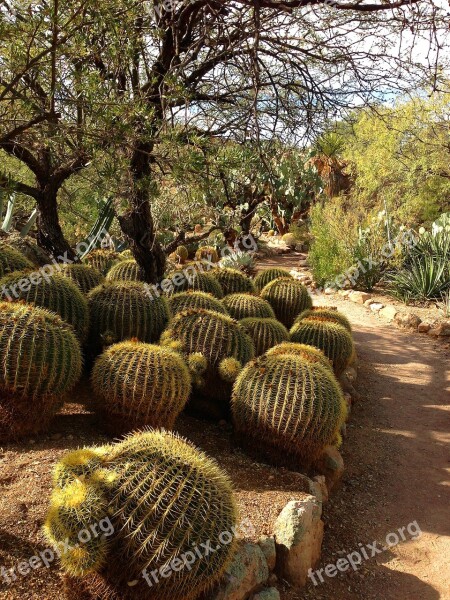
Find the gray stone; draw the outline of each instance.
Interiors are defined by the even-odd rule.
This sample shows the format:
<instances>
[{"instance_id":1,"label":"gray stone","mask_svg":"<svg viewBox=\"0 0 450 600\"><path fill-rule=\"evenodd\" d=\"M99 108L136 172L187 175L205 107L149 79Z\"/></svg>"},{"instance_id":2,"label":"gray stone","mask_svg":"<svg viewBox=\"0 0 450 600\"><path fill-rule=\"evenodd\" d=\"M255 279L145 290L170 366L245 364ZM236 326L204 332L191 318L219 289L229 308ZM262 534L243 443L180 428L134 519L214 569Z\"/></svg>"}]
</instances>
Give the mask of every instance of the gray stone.
<instances>
[{"instance_id":1,"label":"gray stone","mask_svg":"<svg viewBox=\"0 0 450 600\"><path fill-rule=\"evenodd\" d=\"M325 288L324 293L327 295L332 295L336 293L336 289L331 287L327 287L329 288Z\"/></svg>"},{"instance_id":2,"label":"gray stone","mask_svg":"<svg viewBox=\"0 0 450 600\"><path fill-rule=\"evenodd\" d=\"M441 337L450 336L450 321L443 321L437 324L436 324L430 329L429 334L434 336Z\"/></svg>"},{"instance_id":3,"label":"gray stone","mask_svg":"<svg viewBox=\"0 0 450 600\"><path fill-rule=\"evenodd\" d=\"M253 596L252 600L280 600L280 595L279 591L275 588L271 587L272 588L267 588L264 590Z\"/></svg>"},{"instance_id":4,"label":"gray stone","mask_svg":"<svg viewBox=\"0 0 450 600\"><path fill-rule=\"evenodd\" d=\"M276 561L276 551L275 540L273 536L267 536L262 538L257 542L263 552L267 562L270 571L273 571L275 569Z\"/></svg>"},{"instance_id":5,"label":"gray stone","mask_svg":"<svg viewBox=\"0 0 450 600\"><path fill-rule=\"evenodd\" d=\"M370 310L374 312L378 312L384 308L385 308L385 305L381 303L375 303L377 302L370 304Z\"/></svg>"},{"instance_id":6,"label":"gray stone","mask_svg":"<svg viewBox=\"0 0 450 600\"><path fill-rule=\"evenodd\" d=\"M352 301L356 303L364 304L367 300L371 299L371 295L367 293L359 291L354 291L350 293L349 298Z\"/></svg>"},{"instance_id":7,"label":"gray stone","mask_svg":"<svg viewBox=\"0 0 450 600\"><path fill-rule=\"evenodd\" d=\"M418 329L418 327L422 321L418 316L413 313L407 314L397 313L394 320L398 326L406 328Z\"/></svg>"},{"instance_id":8,"label":"gray stone","mask_svg":"<svg viewBox=\"0 0 450 600\"><path fill-rule=\"evenodd\" d=\"M381 316L389 321L395 320L394 319L398 311L395 307L391 305L388 305L379 311L380 316Z\"/></svg>"},{"instance_id":9,"label":"gray stone","mask_svg":"<svg viewBox=\"0 0 450 600\"><path fill-rule=\"evenodd\" d=\"M277 548L277 572L281 578L286 580L296 587L303 587L307 581L309 569L316 565L320 557L323 534L323 522L321 518L321 503L313 496L308 496L302 500L289 502L277 518L274 529Z\"/></svg>"},{"instance_id":10,"label":"gray stone","mask_svg":"<svg viewBox=\"0 0 450 600\"><path fill-rule=\"evenodd\" d=\"M329 491L340 481L344 471L344 463L341 455L338 449L334 446L327 446L320 457L315 464L315 466L319 473L325 476L327 487Z\"/></svg>"}]
</instances>

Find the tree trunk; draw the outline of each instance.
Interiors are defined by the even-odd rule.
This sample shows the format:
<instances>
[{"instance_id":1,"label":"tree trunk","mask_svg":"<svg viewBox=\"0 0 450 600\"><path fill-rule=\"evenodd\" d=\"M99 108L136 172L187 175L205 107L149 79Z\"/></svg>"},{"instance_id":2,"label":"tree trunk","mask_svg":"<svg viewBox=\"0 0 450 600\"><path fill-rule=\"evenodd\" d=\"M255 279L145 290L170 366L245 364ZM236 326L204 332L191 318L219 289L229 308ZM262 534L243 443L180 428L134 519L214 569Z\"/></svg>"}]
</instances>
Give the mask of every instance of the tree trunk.
<instances>
[{"instance_id":1,"label":"tree trunk","mask_svg":"<svg viewBox=\"0 0 450 600\"><path fill-rule=\"evenodd\" d=\"M44 189L37 200L37 218L36 222L37 230L37 243L42 248L57 259L60 257L66 257L75 262L79 260L64 236L59 221L57 203L57 190L48 191Z\"/></svg>"}]
</instances>

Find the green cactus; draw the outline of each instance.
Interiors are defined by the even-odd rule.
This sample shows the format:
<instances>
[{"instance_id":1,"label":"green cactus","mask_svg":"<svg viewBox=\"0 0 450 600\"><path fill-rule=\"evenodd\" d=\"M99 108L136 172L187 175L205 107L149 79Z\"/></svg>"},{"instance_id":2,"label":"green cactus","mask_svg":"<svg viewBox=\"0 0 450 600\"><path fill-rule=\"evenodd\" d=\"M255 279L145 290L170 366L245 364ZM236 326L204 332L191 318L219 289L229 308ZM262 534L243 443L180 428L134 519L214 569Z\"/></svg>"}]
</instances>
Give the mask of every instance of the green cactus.
<instances>
[{"instance_id":1,"label":"green cactus","mask_svg":"<svg viewBox=\"0 0 450 600\"><path fill-rule=\"evenodd\" d=\"M273 318L245 318L240 321L241 326L244 327L252 339L255 347L255 356L259 356L263 354L271 348L284 341L289 341L289 333L283 324Z\"/></svg>"},{"instance_id":2,"label":"green cactus","mask_svg":"<svg viewBox=\"0 0 450 600\"><path fill-rule=\"evenodd\" d=\"M327 307L312 307L314 308L304 311L296 318L295 323L297 323L305 319L311 320L318 319L322 321L328 321L337 323L343 326L351 333L352 329L351 324L347 317L335 309L331 309Z\"/></svg>"},{"instance_id":3,"label":"green cactus","mask_svg":"<svg viewBox=\"0 0 450 600\"><path fill-rule=\"evenodd\" d=\"M0 278L2 278L6 275L15 272L33 268L33 263L25 257L22 253L6 244L2 244L0 247Z\"/></svg>"},{"instance_id":4,"label":"green cactus","mask_svg":"<svg viewBox=\"0 0 450 600\"><path fill-rule=\"evenodd\" d=\"M249 294L238 293L234 294L230 294L221 301L233 319L239 320L252 317L259 318L264 318L275 319L275 314L270 304L261 298Z\"/></svg>"},{"instance_id":5,"label":"green cactus","mask_svg":"<svg viewBox=\"0 0 450 600\"><path fill-rule=\"evenodd\" d=\"M188 358L193 354L200 354L207 360L207 369L200 375L194 372L193 383L200 393L206 395L211 405L211 415L213 409L218 409L225 417L228 411L228 401L230 393L230 373L235 371L235 367L230 368L230 363L226 363L222 369L221 364L224 359L233 358L240 363L241 367L254 356L254 348L251 339L242 327L235 321L228 316L211 311L200 309L196 310L190 309L176 315L161 338L161 343L180 352ZM210 409L205 405L205 411Z\"/></svg>"},{"instance_id":6,"label":"green cactus","mask_svg":"<svg viewBox=\"0 0 450 600\"><path fill-rule=\"evenodd\" d=\"M116 435L146 426L161 427L172 429L176 419L186 405L190 393L191 383L189 371L186 365L178 354L166 348L134 341L127 341L109 347L96 361L92 374L92 382L95 393L99 399L98 406L100 411L105 417L109 430Z\"/></svg>"},{"instance_id":7,"label":"green cactus","mask_svg":"<svg viewBox=\"0 0 450 600\"><path fill-rule=\"evenodd\" d=\"M242 370L235 383L232 396L232 408L233 422L238 439L249 448L258 449L264 459L276 464L297 468L301 465L308 465L321 454L324 448L329 445L338 444L340 439L340 428L346 417L346 404L341 390L334 376L329 370L318 363L312 363L295 354L273 354L263 356L253 361Z\"/></svg>"},{"instance_id":8,"label":"green cactus","mask_svg":"<svg viewBox=\"0 0 450 600\"><path fill-rule=\"evenodd\" d=\"M228 314L228 313L222 302L209 293L189 290L190 291L175 294L169 298L169 305L173 315L188 309L204 309L213 311L224 314Z\"/></svg>"},{"instance_id":9,"label":"green cactus","mask_svg":"<svg viewBox=\"0 0 450 600\"><path fill-rule=\"evenodd\" d=\"M283 341L283 342L267 351L268 356L282 355L284 354L300 356L304 361L312 363L319 363L333 373L332 365L330 361L320 349L310 345L291 342L287 341Z\"/></svg>"},{"instance_id":10,"label":"green cactus","mask_svg":"<svg viewBox=\"0 0 450 600\"><path fill-rule=\"evenodd\" d=\"M88 253L83 259L85 263L97 270L105 276L112 267L120 261L124 259L122 255L117 252L113 250L97 249Z\"/></svg>"},{"instance_id":11,"label":"green cactus","mask_svg":"<svg viewBox=\"0 0 450 600\"><path fill-rule=\"evenodd\" d=\"M71 454L58 465L54 479L54 488L44 530L49 541L59 549L67 538L74 548L62 555L61 562L66 575L68 593L71 598L173 600L177 598L192 600L211 588L220 578L234 556L236 545L235 533L237 513L231 482L215 462L188 442L170 432L150 430L127 437L124 441L106 449L85 449ZM79 532L100 521L110 514L110 537L97 536L84 545L77 538ZM66 478L62 487L60 473L82 473L83 477ZM159 575L169 569L170 577ZM206 541L214 551L204 549Z\"/></svg>"},{"instance_id":12,"label":"green cactus","mask_svg":"<svg viewBox=\"0 0 450 600\"><path fill-rule=\"evenodd\" d=\"M187 261L189 257L189 253L187 247L183 245L179 246L178 246L174 253L177 257L180 262L183 263Z\"/></svg>"},{"instance_id":13,"label":"green cactus","mask_svg":"<svg viewBox=\"0 0 450 600\"><path fill-rule=\"evenodd\" d=\"M74 386L81 374L82 362L80 345L70 326L63 322L60 317L44 309L18 303L1 302L0 310L0 442L37 432L45 428L60 405L64 394Z\"/></svg>"},{"instance_id":14,"label":"green cactus","mask_svg":"<svg viewBox=\"0 0 450 600\"><path fill-rule=\"evenodd\" d=\"M180 292L191 290L195 291L199 291L210 294L219 299L223 298L223 291L221 286L215 278L212 273L202 272L198 272L194 266L191 267L187 265L183 270L176 270L170 274L170 278L173 283L173 291Z\"/></svg>"},{"instance_id":15,"label":"green cactus","mask_svg":"<svg viewBox=\"0 0 450 600\"><path fill-rule=\"evenodd\" d=\"M120 259L123 260L129 260L134 258L133 254L131 249L127 249L120 253Z\"/></svg>"},{"instance_id":16,"label":"green cactus","mask_svg":"<svg viewBox=\"0 0 450 600\"><path fill-rule=\"evenodd\" d=\"M276 267L272 267L264 270L258 273L254 279L254 283L258 292L261 292L263 288L267 285L272 281L279 278L293 278L288 271L284 269Z\"/></svg>"},{"instance_id":17,"label":"green cactus","mask_svg":"<svg viewBox=\"0 0 450 600\"><path fill-rule=\"evenodd\" d=\"M140 281L139 266L133 258L129 260L123 260L114 265L108 272L106 278L109 281Z\"/></svg>"},{"instance_id":18,"label":"green cactus","mask_svg":"<svg viewBox=\"0 0 450 600\"><path fill-rule=\"evenodd\" d=\"M61 275L73 281L84 295L86 295L93 289L103 282L104 278L99 271L87 265L76 263L72 264L61 265Z\"/></svg>"},{"instance_id":19,"label":"green cactus","mask_svg":"<svg viewBox=\"0 0 450 600\"><path fill-rule=\"evenodd\" d=\"M51 263L51 259L43 249L41 249L33 239L29 237L23 237L18 233L12 233L2 242L1 246L6 245L18 251L34 265L39 266L43 266ZM24 265L20 270L26 268Z\"/></svg>"},{"instance_id":20,"label":"green cactus","mask_svg":"<svg viewBox=\"0 0 450 600\"><path fill-rule=\"evenodd\" d=\"M354 352L353 338L346 328L339 324L331 322L327 319L321 320L317 317L313 319L304 319L294 324L290 331L291 341L298 343L306 344L320 348L331 362L334 370L337 376L341 374L349 364Z\"/></svg>"},{"instance_id":21,"label":"green cactus","mask_svg":"<svg viewBox=\"0 0 450 600\"><path fill-rule=\"evenodd\" d=\"M91 291L88 296L90 312L90 346L94 354L99 352L105 346L129 339L135 338L142 342L156 342L167 325L170 318L170 312L167 300L163 297L156 297L149 293L144 283L138 282L105 282L105 283Z\"/></svg>"},{"instance_id":22,"label":"green cactus","mask_svg":"<svg viewBox=\"0 0 450 600\"><path fill-rule=\"evenodd\" d=\"M287 233L283 235L281 239L285 242L287 246L294 247L295 247L298 242L294 234L290 233Z\"/></svg>"},{"instance_id":23,"label":"green cactus","mask_svg":"<svg viewBox=\"0 0 450 600\"><path fill-rule=\"evenodd\" d=\"M236 293L256 293L256 289L252 280L242 272L238 270L230 268L220 268L212 272L213 277L219 282L223 290L225 296Z\"/></svg>"},{"instance_id":24,"label":"green cactus","mask_svg":"<svg viewBox=\"0 0 450 600\"><path fill-rule=\"evenodd\" d=\"M289 278L278 278L266 285L261 292L261 298L267 300L272 307L278 320L280 321L288 328L292 327L296 317L303 311L312 307L312 300L305 286L295 279Z\"/></svg>"},{"instance_id":25,"label":"green cactus","mask_svg":"<svg viewBox=\"0 0 450 600\"><path fill-rule=\"evenodd\" d=\"M0 280L0 290L2 290L3 297L13 301L22 301L51 311L59 315L64 321L72 326L82 342L86 339L89 323L87 300L76 285L69 279L58 274L45 274L40 271L23 271L11 273ZM54 265L54 271L62 267Z\"/></svg>"},{"instance_id":26,"label":"green cactus","mask_svg":"<svg viewBox=\"0 0 450 600\"><path fill-rule=\"evenodd\" d=\"M211 246L202 246L196 251L195 256L195 260L201 261L204 260L209 260L210 262L217 263L219 262L219 257L217 252L215 248Z\"/></svg>"}]
</instances>

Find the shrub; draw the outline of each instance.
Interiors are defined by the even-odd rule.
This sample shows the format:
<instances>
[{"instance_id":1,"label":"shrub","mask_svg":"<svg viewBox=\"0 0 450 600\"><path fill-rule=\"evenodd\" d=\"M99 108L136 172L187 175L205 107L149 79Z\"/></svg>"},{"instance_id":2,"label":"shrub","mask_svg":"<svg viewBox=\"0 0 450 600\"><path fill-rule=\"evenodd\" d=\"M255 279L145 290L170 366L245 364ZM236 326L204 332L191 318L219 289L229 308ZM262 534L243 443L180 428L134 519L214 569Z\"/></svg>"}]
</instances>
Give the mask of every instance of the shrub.
<instances>
[{"instance_id":1,"label":"shrub","mask_svg":"<svg viewBox=\"0 0 450 600\"><path fill-rule=\"evenodd\" d=\"M218 281L222 288L225 296L230 294L239 293L255 293L256 290L252 280L239 270L228 268L220 268L212 273L212 276Z\"/></svg>"},{"instance_id":2,"label":"shrub","mask_svg":"<svg viewBox=\"0 0 450 600\"><path fill-rule=\"evenodd\" d=\"M296 317L303 311L312 307L312 301L306 287L298 281L291 278L278 278L266 285L261 292L261 298L267 300L272 307L278 320L282 322L288 328L292 326Z\"/></svg>"},{"instance_id":3,"label":"shrub","mask_svg":"<svg viewBox=\"0 0 450 600\"><path fill-rule=\"evenodd\" d=\"M231 483L215 462L188 442L173 434L163 431L148 431L127 437L124 441L108 448L79 450L64 457L55 470L53 491L45 526L46 538L56 547L67 540L72 548L60 556L70 596L74 598L96 598L102 589L106 598L157 598L159 600L194 599L218 581L234 555L236 544L234 534L237 518ZM208 541L215 551L197 556L191 567L171 571L170 577L161 577L149 587L143 576L166 568L203 545ZM100 521L110 514L111 536L91 536L90 543L79 545L77 538L79 532ZM231 534L231 541L223 543L224 533Z\"/></svg>"},{"instance_id":4,"label":"shrub","mask_svg":"<svg viewBox=\"0 0 450 600\"><path fill-rule=\"evenodd\" d=\"M259 293L267 284L268 284L272 281L279 278L293 278L287 270L280 268L275 267L273 268L269 268L262 271L257 274L254 280L254 283Z\"/></svg>"},{"instance_id":5,"label":"shrub","mask_svg":"<svg viewBox=\"0 0 450 600\"><path fill-rule=\"evenodd\" d=\"M209 293L189 290L190 291L175 294L169 298L169 305L173 315L188 309L205 309L224 314L229 314L222 302Z\"/></svg>"},{"instance_id":6,"label":"shrub","mask_svg":"<svg viewBox=\"0 0 450 600\"><path fill-rule=\"evenodd\" d=\"M137 263L134 259L129 260L124 260L119 262L112 267L108 272L106 278L109 281L140 281L139 271L139 267Z\"/></svg>"},{"instance_id":7,"label":"shrub","mask_svg":"<svg viewBox=\"0 0 450 600\"><path fill-rule=\"evenodd\" d=\"M112 267L118 262L124 258L122 254L112 250L97 249L92 251L87 254L84 260L88 265L96 269L105 276Z\"/></svg>"},{"instance_id":8,"label":"shrub","mask_svg":"<svg viewBox=\"0 0 450 600\"><path fill-rule=\"evenodd\" d=\"M263 356L251 362L239 375L233 388L232 401L232 411L234 427L238 437L246 447L252 447L262 454L263 458L274 464L298 467L302 464L309 464L320 455L326 446L339 443L339 429L346 418L346 407L342 392L333 375L328 369L317 363L312 363L295 354L275 354Z\"/></svg>"},{"instance_id":9,"label":"shrub","mask_svg":"<svg viewBox=\"0 0 450 600\"><path fill-rule=\"evenodd\" d=\"M0 247L0 278L3 278L6 274L33 268L33 264L20 252L5 244L1 244Z\"/></svg>"},{"instance_id":10,"label":"shrub","mask_svg":"<svg viewBox=\"0 0 450 600\"><path fill-rule=\"evenodd\" d=\"M354 352L352 336L346 328L339 324L317 318L313 319L304 319L295 323L290 332L292 342L310 345L319 348L331 362L336 375L340 375L349 364Z\"/></svg>"},{"instance_id":11,"label":"shrub","mask_svg":"<svg viewBox=\"0 0 450 600\"><path fill-rule=\"evenodd\" d=\"M285 326L274 318L255 318L245 318L240 321L241 326L244 327L254 343L255 351L255 356L259 356L265 353L266 351L280 343L289 340L289 333Z\"/></svg>"},{"instance_id":12,"label":"shrub","mask_svg":"<svg viewBox=\"0 0 450 600\"><path fill-rule=\"evenodd\" d=\"M126 341L109 347L96 361L92 374L92 384L97 396L100 400L99 409L106 419L109 428L115 435L136 429L141 429L146 426L172 428L176 419L186 405L189 396L191 383L189 372L180 355L166 348L134 341Z\"/></svg>"},{"instance_id":13,"label":"shrub","mask_svg":"<svg viewBox=\"0 0 450 600\"><path fill-rule=\"evenodd\" d=\"M164 297L152 297L148 294L144 284L139 282L107 282L88 293L88 299L90 310L90 345L95 354L105 346L129 339L135 338L143 342L154 342L158 340L162 332L169 322L170 312L167 301Z\"/></svg>"},{"instance_id":14,"label":"shrub","mask_svg":"<svg viewBox=\"0 0 450 600\"><path fill-rule=\"evenodd\" d=\"M77 264L72 264L61 265L61 275L73 281L84 295L87 295L91 290L99 285L103 282L104 278L97 270L89 266L81 264Z\"/></svg>"},{"instance_id":15,"label":"shrub","mask_svg":"<svg viewBox=\"0 0 450 600\"><path fill-rule=\"evenodd\" d=\"M259 297L248 294L239 293L237 294L230 294L221 301L233 319L239 320L251 317L275 319L275 314L270 304L266 301Z\"/></svg>"},{"instance_id":16,"label":"shrub","mask_svg":"<svg viewBox=\"0 0 450 600\"><path fill-rule=\"evenodd\" d=\"M37 272L29 271L13 272L0 280L0 289L8 290L9 295L15 300L21 300L39 307L47 309L57 314L67 323L71 325L77 333L80 340L84 341L87 335L89 322L87 301L77 286L67 278L56 274L50 277L44 277Z\"/></svg>"},{"instance_id":17,"label":"shrub","mask_svg":"<svg viewBox=\"0 0 450 600\"><path fill-rule=\"evenodd\" d=\"M82 362L80 345L70 326L63 322L60 317L46 310L23 304L7 303L1 302L0 307L0 417L0 442L37 432L45 428L59 407L65 393L73 387L81 375Z\"/></svg>"},{"instance_id":18,"label":"shrub","mask_svg":"<svg viewBox=\"0 0 450 600\"><path fill-rule=\"evenodd\" d=\"M297 323L305 319L311 320L318 319L322 321L328 321L337 323L344 326L351 334L352 330L350 322L346 316L339 312L335 309L331 309L327 307L312 307L314 308L304 311L296 318L295 323Z\"/></svg>"}]
</instances>

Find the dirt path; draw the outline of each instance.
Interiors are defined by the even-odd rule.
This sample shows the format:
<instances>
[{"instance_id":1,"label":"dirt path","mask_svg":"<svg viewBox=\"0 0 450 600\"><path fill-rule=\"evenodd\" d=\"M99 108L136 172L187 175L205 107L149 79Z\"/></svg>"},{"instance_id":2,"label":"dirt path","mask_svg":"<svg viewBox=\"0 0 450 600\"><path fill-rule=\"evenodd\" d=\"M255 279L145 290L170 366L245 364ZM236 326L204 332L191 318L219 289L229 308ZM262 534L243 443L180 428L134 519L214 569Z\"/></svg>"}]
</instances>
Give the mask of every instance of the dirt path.
<instances>
[{"instance_id":1,"label":"dirt path","mask_svg":"<svg viewBox=\"0 0 450 600\"><path fill-rule=\"evenodd\" d=\"M363 399L354 406L342 452L347 467L342 484L325 507L326 530L321 568L376 540L380 547L386 545L386 536L416 521L423 534L415 540L405 531L408 540L364 562L358 570L339 574L316 586L311 584L302 594L287 591L285 598L349 600L444 600L450 598L450 511L449 450L450 414L449 407L450 355L448 342L435 342L426 336L407 333L385 323L363 306L339 299L320 296L314 303L337 306L352 321L360 364L357 388ZM290 264L288 257L275 262ZM413 533L416 526L409 526Z\"/></svg>"}]
</instances>

